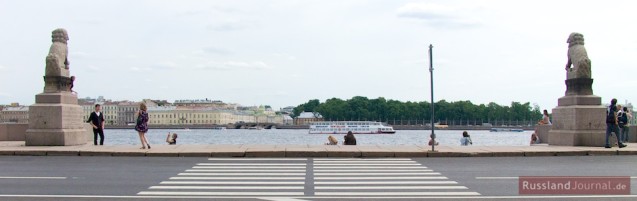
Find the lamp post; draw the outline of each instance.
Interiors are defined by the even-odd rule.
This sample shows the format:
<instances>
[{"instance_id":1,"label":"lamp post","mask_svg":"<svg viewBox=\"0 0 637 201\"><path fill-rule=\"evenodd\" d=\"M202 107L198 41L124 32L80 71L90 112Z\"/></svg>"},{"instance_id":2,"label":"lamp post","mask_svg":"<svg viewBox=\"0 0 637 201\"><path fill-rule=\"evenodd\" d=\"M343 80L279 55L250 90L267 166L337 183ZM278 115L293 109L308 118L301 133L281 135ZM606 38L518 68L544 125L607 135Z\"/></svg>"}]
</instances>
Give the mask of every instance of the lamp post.
<instances>
[{"instance_id":1,"label":"lamp post","mask_svg":"<svg viewBox=\"0 0 637 201\"><path fill-rule=\"evenodd\" d=\"M431 120L430 124L431 128L432 148L432 151L435 151L436 137L435 133L434 132L434 106L434 97L433 78L433 63L432 52L433 46L434 45L430 44L429 49L429 56L430 66L429 71L430 71L431 91Z\"/></svg>"}]
</instances>

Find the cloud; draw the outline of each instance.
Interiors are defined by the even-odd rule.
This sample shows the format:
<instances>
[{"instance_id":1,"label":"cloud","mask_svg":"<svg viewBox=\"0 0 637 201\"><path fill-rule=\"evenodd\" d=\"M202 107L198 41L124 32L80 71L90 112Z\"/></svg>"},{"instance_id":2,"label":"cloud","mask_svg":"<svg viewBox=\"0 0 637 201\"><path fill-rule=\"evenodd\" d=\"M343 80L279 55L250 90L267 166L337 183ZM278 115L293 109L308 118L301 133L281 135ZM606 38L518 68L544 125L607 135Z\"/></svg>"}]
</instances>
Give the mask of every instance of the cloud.
<instances>
[{"instance_id":1,"label":"cloud","mask_svg":"<svg viewBox=\"0 0 637 201\"><path fill-rule=\"evenodd\" d=\"M250 62L236 61L227 61L223 62L211 61L205 64L198 65L195 67L199 69L210 70L264 70L271 69L271 67L265 63L261 61Z\"/></svg>"},{"instance_id":2,"label":"cloud","mask_svg":"<svg viewBox=\"0 0 637 201\"><path fill-rule=\"evenodd\" d=\"M101 68L97 66L92 65L88 65L86 69L88 70L86 71L97 72L101 69Z\"/></svg>"},{"instance_id":3,"label":"cloud","mask_svg":"<svg viewBox=\"0 0 637 201\"><path fill-rule=\"evenodd\" d=\"M439 4L423 3L408 3L397 9L397 13L398 17L407 18L423 21L432 26L443 28L467 28L479 26L481 22L474 18L460 16L460 13L467 13L469 9L461 9L458 7L451 7Z\"/></svg>"},{"instance_id":4,"label":"cloud","mask_svg":"<svg viewBox=\"0 0 637 201\"><path fill-rule=\"evenodd\" d=\"M213 54L224 55L228 55L232 54L232 52L226 49L214 47L206 47L202 49L204 51L202 52Z\"/></svg>"},{"instance_id":5,"label":"cloud","mask_svg":"<svg viewBox=\"0 0 637 201\"><path fill-rule=\"evenodd\" d=\"M281 57L289 60L296 60L296 57L288 54L282 53L274 53L273 55L277 57Z\"/></svg>"},{"instance_id":6,"label":"cloud","mask_svg":"<svg viewBox=\"0 0 637 201\"><path fill-rule=\"evenodd\" d=\"M133 67L129 68L130 71L139 72L147 72L152 70L152 68L148 67Z\"/></svg>"},{"instance_id":7,"label":"cloud","mask_svg":"<svg viewBox=\"0 0 637 201\"><path fill-rule=\"evenodd\" d=\"M229 31L233 31L242 30L246 28L244 25L236 23L223 23L214 25L209 25L206 27L208 30L224 32Z\"/></svg>"},{"instance_id":8,"label":"cloud","mask_svg":"<svg viewBox=\"0 0 637 201\"><path fill-rule=\"evenodd\" d=\"M79 51L74 51L76 52L70 52L69 55L70 58L76 58L81 59L86 58L90 55L88 53Z\"/></svg>"},{"instance_id":9,"label":"cloud","mask_svg":"<svg viewBox=\"0 0 637 201\"><path fill-rule=\"evenodd\" d=\"M6 67L0 64L0 71L3 71L7 69Z\"/></svg>"},{"instance_id":10,"label":"cloud","mask_svg":"<svg viewBox=\"0 0 637 201\"><path fill-rule=\"evenodd\" d=\"M173 62L161 62L159 63L154 64L148 67L151 69L154 70L169 70L176 69L180 66Z\"/></svg>"},{"instance_id":11,"label":"cloud","mask_svg":"<svg viewBox=\"0 0 637 201\"><path fill-rule=\"evenodd\" d=\"M14 96L8 93L4 92L0 92L0 97L3 97L14 98Z\"/></svg>"}]
</instances>

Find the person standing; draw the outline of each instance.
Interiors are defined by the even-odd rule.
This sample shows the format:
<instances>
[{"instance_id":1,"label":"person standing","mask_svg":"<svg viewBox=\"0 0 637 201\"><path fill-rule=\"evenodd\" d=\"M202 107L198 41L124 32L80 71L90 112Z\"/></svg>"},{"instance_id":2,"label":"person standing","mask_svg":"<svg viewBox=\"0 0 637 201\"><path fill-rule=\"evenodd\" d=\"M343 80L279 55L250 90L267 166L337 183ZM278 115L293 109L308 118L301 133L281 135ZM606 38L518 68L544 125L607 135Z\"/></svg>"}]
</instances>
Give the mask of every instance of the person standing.
<instances>
[{"instance_id":1,"label":"person standing","mask_svg":"<svg viewBox=\"0 0 637 201\"><path fill-rule=\"evenodd\" d=\"M629 136L629 130L628 121L631 117L632 116L628 111L627 107L624 107L619 111L618 116L618 124L620 131L621 135L620 136L622 137L621 141L625 144L629 139L628 134Z\"/></svg>"},{"instance_id":2,"label":"person standing","mask_svg":"<svg viewBox=\"0 0 637 201\"><path fill-rule=\"evenodd\" d=\"M140 149L145 149L146 147L147 146L149 150L151 147L148 142L146 137L145 134L148 130L148 125L149 117L147 111L147 107L144 103L140 103L140 108L138 112L136 112L137 118L135 129L138 133L142 146Z\"/></svg>"},{"instance_id":3,"label":"person standing","mask_svg":"<svg viewBox=\"0 0 637 201\"><path fill-rule=\"evenodd\" d=\"M613 98L610 105L607 110L606 124L607 124L606 134L605 141L605 148L611 148L609 140L609 138L613 132L614 132L617 137L618 144L619 148L622 148L626 146L621 141L618 125L617 110L617 105L616 107L617 99Z\"/></svg>"},{"instance_id":4,"label":"person standing","mask_svg":"<svg viewBox=\"0 0 637 201\"><path fill-rule=\"evenodd\" d=\"M352 132L350 131L348 131L347 135L344 136L344 145L355 145L357 144L356 139Z\"/></svg>"},{"instance_id":5,"label":"person standing","mask_svg":"<svg viewBox=\"0 0 637 201\"><path fill-rule=\"evenodd\" d=\"M96 103L95 107L95 111L91 113L89 119L86 121L89 122L93 128L94 138L94 145L97 145L98 134L99 134L100 140L100 144L98 145L103 145L104 141L104 117L102 112L101 114L101 105Z\"/></svg>"},{"instance_id":6,"label":"person standing","mask_svg":"<svg viewBox=\"0 0 637 201\"><path fill-rule=\"evenodd\" d=\"M472 141L470 137L470 136L467 131L465 131L462 133L463 137L461 139L461 145L464 146L472 145Z\"/></svg>"}]
</instances>

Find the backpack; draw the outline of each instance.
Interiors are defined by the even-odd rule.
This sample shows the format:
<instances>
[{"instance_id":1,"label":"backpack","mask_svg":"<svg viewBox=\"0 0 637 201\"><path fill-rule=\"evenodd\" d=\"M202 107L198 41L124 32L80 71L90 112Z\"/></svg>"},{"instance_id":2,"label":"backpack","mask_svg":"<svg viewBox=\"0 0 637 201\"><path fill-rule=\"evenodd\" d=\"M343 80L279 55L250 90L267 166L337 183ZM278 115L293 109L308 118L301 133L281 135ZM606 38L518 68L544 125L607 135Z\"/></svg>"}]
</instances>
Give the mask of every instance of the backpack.
<instances>
[{"instance_id":1,"label":"backpack","mask_svg":"<svg viewBox=\"0 0 637 201\"><path fill-rule=\"evenodd\" d=\"M618 121L619 126L623 127L623 126L627 124L628 119L626 114L624 112L620 112L618 115L618 119L619 123Z\"/></svg>"}]
</instances>

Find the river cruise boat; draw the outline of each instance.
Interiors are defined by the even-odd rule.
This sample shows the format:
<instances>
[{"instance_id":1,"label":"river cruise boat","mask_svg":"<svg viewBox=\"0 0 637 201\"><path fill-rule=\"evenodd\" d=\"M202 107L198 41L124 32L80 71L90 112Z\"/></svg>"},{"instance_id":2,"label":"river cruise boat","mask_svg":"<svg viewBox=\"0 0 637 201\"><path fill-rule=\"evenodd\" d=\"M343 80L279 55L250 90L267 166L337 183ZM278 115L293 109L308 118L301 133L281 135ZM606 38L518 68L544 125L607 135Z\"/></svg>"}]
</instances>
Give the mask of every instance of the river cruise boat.
<instances>
[{"instance_id":1,"label":"river cruise boat","mask_svg":"<svg viewBox=\"0 0 637 201\"><path fill-rule=\"evenodd\" d=\"M354 134L394 134L395 130L390 126L383 125L381 122L365 121L329 121L327 122L314 122L310 123L309 134L346 134L350 131Z\"/></svg>"},{"instance_id":2,"label":"river cruise boat","mask_svg":"<svg viewBox=\"0 0 637 201\"><path fill-rule=\"evenodd\" d=\"M524 132L524 130L523 129L509 128L492 128L491 127L490 132Z\"/></svg>"}]
</instances>

